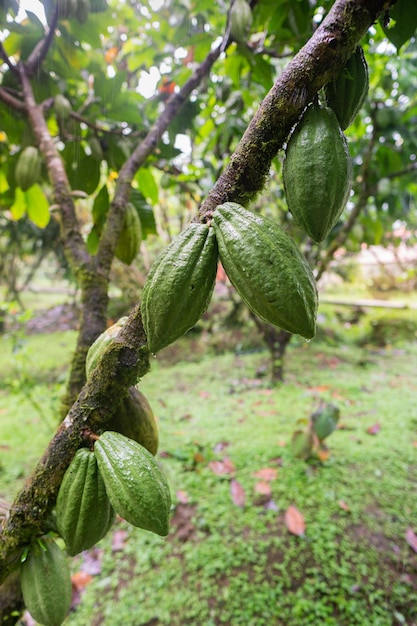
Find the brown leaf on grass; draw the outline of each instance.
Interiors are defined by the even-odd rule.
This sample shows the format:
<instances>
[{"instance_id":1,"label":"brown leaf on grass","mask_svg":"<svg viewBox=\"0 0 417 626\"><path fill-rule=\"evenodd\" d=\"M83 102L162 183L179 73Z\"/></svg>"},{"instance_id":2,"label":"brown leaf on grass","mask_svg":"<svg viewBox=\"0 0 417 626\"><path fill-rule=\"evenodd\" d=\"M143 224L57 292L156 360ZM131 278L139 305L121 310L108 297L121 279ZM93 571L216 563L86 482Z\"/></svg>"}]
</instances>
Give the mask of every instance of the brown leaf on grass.
<instances>
[{"instance_id":1,"label":"brown leaf on grass","mask_svg":"<svg viewBox=\"0 0 417 626\"><path fill-rule=\"evenodd\" d=\"M316 453L317 458L322 462L323 462L328 460L330 456L330 452L326 445L322 443L318 446Z\"/></svg>"},{"instance_id":2,"label":"brown leaf on grass","mask_svg":"<svg viewBox=\"0 0 417 626\"><path fill-rule=\"evenodd\" d=\"M230 486L232 500L235 505L240 507L244 507L246 500L246 495L243 486L236 480L232 480Z\"/></svg>"},{"instance_id":3,"label":"brown leaf on grass","mask_svg":"<svg viewBox=\"0 0 417 626\"><path fill-rule=\"evenodd\" d=\"M187 504L189 502L189 498L187 493L183 490L178 490L176 493L176 497L179 502L183 504Z\"/></svg>"},{"instance_id":4,"label":"brown leaf on grass","mask_svg":"<svg viewBox=\"0 0 417 626\"><path fill-rule=\"evenodd\" d=\"M72 587L76 590L81 591L93 580L93 576L83 571L78 571L71 576Z\"/></svg>"},{"instance_id":5,"label":"brown leaf on grass","mask_svg":"<svg viewBox=\"0 0 417 626\"><path fill-rule=\"evenodd\" d=\"M416 535L411 527L408 527L406 531L406 540L408 544L414 551L415 552L417 552L417 535Z\"/></svg>"},{"instance_id":6,"label":"brown leaf on grass","mask_svg":"<svg viewBox=\"0 0 417 626\"><path fill-rule=\"evenodd\" d=\"M112 552L122 551L124 549L128 535L127 531L119 529L120 530L116 530L113 534L112 541Z\"/></svg>"},{"instance_id":7,"label":"brown leaf on grass","mask_svg":"<svg viewBox=\"0 0 417 626\"><path fill-rule=\"evenodd\" d=\"M225 475L234 474L235 470L235 467L232 461L227 456L223 460L211 461L209 462L208 466L215 474L220 475Z\"/></svg>"},{"instance_id":8,"label":"brown leaf on grass","mask_svg":"<svg viewBox=\"0 0 417 626\"><path fill-rule=\"evenodd\" d=\"M272 481L276 479L278 474L278 472L276 468L265 467L257 471L252 474L253 477L258 478L264 481Z\"/></svg>"},{"instance_id":9,"label":"brown leaf on grass","mask_svg":"<svg viewBox=\"0 0 417 626\"><path fill-rule=\"evenodd\" d=\"M368 427L366 432L371 435L377 435L379 432L381 428L380 422L379 424L378 422L372 425L373 426Z\"/></svg>"},{"instance_id":10,"label":"brown leaf on grass","mask_svg":"<svg viewBox=\"0 0 417 626\"><path fill-rule=\"evenodd\" d=\"M305 532L305 522L303 514L293 505L290 505L285 513L285 524L290 533L299 536L304 536Z\"/></svg>"},{"instance_id":11,"label":"brown leaf on grass","mask_svg":"<svg viewBox=\"0 0 417 626\"><path fill-rule=\"evenodd\" d=\"M256 483L254 488L256 493L257 493L261 495L270 497L272 493L272 491L271 486L269 482L261 481L260 481Z\"/></svg>"},{"instance_id":12,"label":"brown leaf on grass","mask_svg":"<svg viewBox=\"0 0 417 626\"><path fill-rule=\"evenodd\" d=\"M338 504L343 510L348 511L350 510L348 505L346 504L344 500L340 499L338 502Z\"/></svg>"}]
</instances>

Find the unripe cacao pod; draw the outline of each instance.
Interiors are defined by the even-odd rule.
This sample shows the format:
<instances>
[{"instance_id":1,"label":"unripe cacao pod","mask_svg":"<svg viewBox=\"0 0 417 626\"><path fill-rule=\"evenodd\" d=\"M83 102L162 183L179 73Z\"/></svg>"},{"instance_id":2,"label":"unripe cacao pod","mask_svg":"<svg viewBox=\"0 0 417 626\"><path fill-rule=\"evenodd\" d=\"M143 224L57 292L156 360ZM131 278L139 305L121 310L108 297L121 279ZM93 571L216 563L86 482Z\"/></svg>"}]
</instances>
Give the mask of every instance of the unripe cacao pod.
<instances>
[{"instance_id":1,"label":"unripe cacao pod","mask_svg":"<svg viewBox=\"0 0 417 626\"><path fill-rule=\"evenodd\" d=\"M362 48L359 44L348 60L345 66L335 80L327 84L325 88L325 94L327 105L333 109L339 122L341 129L344 130L351 124L362 107L366 98L369 87L369 76L367 63Z\"/></svg>"},{"instance_id":2,"label":"unripe cacao pod","mask_svg":"<svg viewBox=\"0 0 417 626\"><path fill-rule=\"evenodd\" d=\"M59 533L64 540L68 554L73 556L92 547L105 536L110 529L115 519L115 512L111 505L106 493L104 482L98 470L97 461L94 453L82 447L77 452L64 475L58 494L56 505L56 522Z\"/></svg>"},{"instance_id":3,"label":"unripe cacao pod","mask_svg":"<svg viewBox=\"0 0 417 626\"><path fill-rule=\"evenodd\" d=\"M67 98L61 94L56 94L54 101L55 110L58 118L64 121L68 118L72 110L71 104Z\"/></svg>"},{"instance_id":4,"label":"unripe cacao pod","mask_svg":"<svg viewBox=\"0 0 417 626\"><path fill-rule=\"evenodd\" d=\"M118 239L115 252L115 256L125 264L130 265L138 254L142 238L142 229L140 219L136 210L136 209L132 203L128 203L125 213L122 229Z\"/></svg>"},{"instance_id":5,"label":"unripe cacao pod","mask_svg":"<svg viewBox=\"0 0 417 626\"><path fill-rule=\"evenodd\" d=\"M168 535L171 498L168 483L159 466L152 455L143 446L119 433L106 430L95 443L94 450L97 460L99 469L104 481L108 497L117 514L133 525L163 536Z\"/></svg>"},{"instance_id":6,"label":"unripe cacao pod","mask_svg":"<svg viewBox=\"0 0 417 626\"><path fill-rule=\"evenodd\" d=\"M72 588L70 572L65 554L53 539L46 537L31 545L26 558L21 565L20 577L22 593L25 604L32 617L38 622L46 626L59 626L64 620L70 608L72 593Z\"/></svg>"},{"instance_id":7,"label":"unripe cacao pod","mask_svg":"<svg viewBox=\"0 0 417 626\"><path fill-rule=\"evenodd\" d=\"M16 164L15 175L15 180L18 186L24 191L28 190L31 186L35 184L39 178L41 167L41 162L39 153L36 147L28 146L21 153Z\"/></svg>"},{"instance_id":8,"label":"unripe cacao pod","mask_svg":"<svg viewBox=\"0 0 417 626\"><path fill-rule=\"evenodd\" d=\"M114 431L118 432L142 445L153 455L157 454L159 440L158 433L158 429L152 409L145 395L135 387L130 387L127 394L122 400L116 414L107 425L106 430Z\"/></svg>"},{"instance_id":9,"label":"unripe cacao pod","mask_svg":"<svg viewBox=\"0 0 417 626\"><path fill-rule=\"evenodd\" d=\"M329 108L314 104L308 107L291 135L287 145L283 169L283 181L288 207L299 226L316 242L321 242L326 238L338 220L346 204L351 187L352 166L346 139L340 128L334 112Z\"/></svg>"},{"instance_id":10,"label":"unripe cacao pod","mask_svg":"<svg viewBox=\"0 0 417 626\"><path fill-rule=\"evenodd\" d=\"M218 252L214 231L205 224L191 223L159 256L151 268L144 287L142 297L142 317L150 351L155 353L176 340L194 326L208 307L214 287L217 268Z\"/></svg>"},{"instance_id":11,"label":"unripe cacao pod","mask_svg":"<svg viewBox=\"0 0 417 626\"><path fill-rule=\"evenodd\" d=\"M253 17L251 8L247 0L234 0L230 12L230 31L233 39L239 43L246 43L252 23Z\"/></svg>"},{"instance_id":12,"label":"unripe cacao pod","mask_svg":"<svg viewBox=\"0 0 417 626\"><path fill-rule=\"evenodd\" d=\"M290 237L274 222L247 210L238 204L228 202L217 206L213 214L213 227L216 234L221 262L230 280L248 307L260 318L291 333L297 333L308 339L314 337L318 300L316 284L309 265Z\"/></svg>"},{"instance_id":13,"label":"unripe cacao pod","mask_svg":"<svg viewBox=\"0 0 417 626\"><path fill-rule=\"evenodd\" d=\"M98 161L102 161L104 155L103 154L103 149L100 141L98 137L94 135L91 135L88 141L91 152L92 155L94 159Z\"/></svg>"},{"instance_id":14,"label":"unripe cacao pod","mask_svg":"<svg viewBox=\"0 0 417 626\"><path fill-rule=\"evenodd\" d=\"M124 316L104 331L95 341L90 347L87 353L86 360L86 377L88 378L97 365L101 357L110 343L113 341L128 318Z\"/></svg>"},{"instance_id":15,"label":"unripe cacao pod","mask_svg":"<svg viewBox=\"0 0 417 626\"><path fill-rule=\"evenodd\" d=\"M87 19L89 15L90 11L90 0L77 0L77 4L75 12L75 17L79 23L84 23Z\"/></svg>"}]
</instances>

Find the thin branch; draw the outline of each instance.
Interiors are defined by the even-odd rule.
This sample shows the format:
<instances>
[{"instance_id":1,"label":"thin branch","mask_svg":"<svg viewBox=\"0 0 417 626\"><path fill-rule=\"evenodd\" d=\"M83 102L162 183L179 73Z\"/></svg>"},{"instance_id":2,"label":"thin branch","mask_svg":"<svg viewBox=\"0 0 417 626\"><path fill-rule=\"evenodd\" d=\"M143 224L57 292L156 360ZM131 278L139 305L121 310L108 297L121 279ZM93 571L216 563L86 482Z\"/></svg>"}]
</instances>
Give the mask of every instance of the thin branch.
<instances>
[{"instance_id":1,"label":"thin branch","mask_svg":"<svg viewBox=\"0 0 417 626\"><path fill-rule=\"evenodd\" d=\"M38 44L33 50L25 63L27 74L30 77L39 70L53 42L58 21L59 10L58 9L58 3L57 1L49 29L49 30L45 38L38 43Z\"/></svg>"},{"instance_id":2,"label":"thin branch","mask_svg":"<svg viewBox=\"0 0 417 626\"><path fill-rule=\"evenodd\" d=\"M10 59L6 52L2 43L1 41L0 44L0 58L6 63L9 68L14 74L18 74L17 66L13 64Z\"/></svg>"},{"instance_id":3,"label":"thin branch","mask_svg":"<svg viewBox=\"0 0 417 626\"><path fill-rule=\"evenodd\" d=\"M25 105L19 100L13 96L4 88L0 86L0 98L7 106L11 107L14 111L25 112L26 110Z\"/></svg>"},{"instance_id":4,"label":"thin branch","mask_svg":"<svg viewBox=\"0 0 417 626\"><path fill-rule=\"evenodd\" d=\"M119 173L114 199L111 206L103 233L101 237L97 257L98 264L102 267L109 267L112 261L115 244L114 232L120 232L122 225L122 217L131 192L131 183L134 176L144 163L148 156L154 152L164 132L168 127L190 95L209 73L213 65L220 55L223 49L224 39L218 47L212 50L178 92L173 94L169 99L164 110L145 137L138 145L124 164Z\"/></svg>"}]
</instances>

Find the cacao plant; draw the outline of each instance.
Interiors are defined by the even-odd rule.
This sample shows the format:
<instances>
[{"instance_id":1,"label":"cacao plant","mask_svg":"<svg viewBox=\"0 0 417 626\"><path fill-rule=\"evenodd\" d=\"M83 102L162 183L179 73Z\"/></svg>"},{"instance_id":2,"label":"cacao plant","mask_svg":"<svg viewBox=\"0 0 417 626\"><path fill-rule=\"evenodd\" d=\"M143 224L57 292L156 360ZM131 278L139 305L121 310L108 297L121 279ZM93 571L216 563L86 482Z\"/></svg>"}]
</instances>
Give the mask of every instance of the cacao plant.
<instances>
[{"instance_id":1,"label":"cacao plant","mask_svg":"<svg viewBox=\"0 0 417 626\"><path fill-rule=\"evenodd\" d=\"M36 183L39 178L41 169L41 159L37 148L33 146L29 146L24 148L19 157L16 165L15 174L15 180L17 184L23 191L27 191L30 187Z\"/></svg>"},{"instance_id":2,"label":"cacao plant","mask_svg":"<svg viewBox=\"0 0 417 626\"><path fill-rule=\"evenodd\" d=\"M140 390L135 387L130 387L127 394L122 400L116 415L108 422L106 430L114 431L118 432L140 444L155 456L157 452L159 440L157 424L151 407L146 397Z\"/></svg>"},{"instance_id":3,"label":"cacao plant","mask_svg":"<svg viewBox=\"0 0 417 626\"><path fill-rule=\"evenodd\" d=\"M327 104L335 113L342 130L344 130L350 126L365 102L369 87L369 74L367 64L362 47L359 44L348 60L345 66L335 80L327 84L325 88L325 95Z\"/></svg>"},{"instance_id":4,"label":"cacao plant","mask_svg":"<svg viewBox=\"0 0 417 626\"><path fill-rule=\"evenodd\" d=\"M348 199L351 188L352 165L346 139L340 127L335 114L332 109L313 103L305 111L291 135L287 144L283 166L283 180L286 199L289 209L299 226L316 242L322 242L334 227L341 215Z\"/></svg>"},{"instance_id":5,"label":"cacao plant","mask_svg":"<svg viewBox=\"0 0 417 626\"><path fill-rule=\"evenodd\" d=\"M77 452L67 470L65 474L59 490L56 505L56 522L59 533L64 540L68 554L73 556L92 547L105 536L110 529L115 519L115 513L107 496L103 480L98 470L97 461L93 452L85 448L81 448Z\"/></svg>"},{"instance_id":6,"label":"cacao plant","mask_svg":"<svg viewBox=\"0 0 417 626\"><path fill-rule=\"evenodd\" d=\"M207 224L191 223L161 254L150 269L142 294L142 316L150 352L155 353L176 340L196 324L208 307L214 287L217 268L218 252L216 240L213 230Z\"/></svg>"},{"instance_id":7,"label":"cacao plant","mask_svg":"<svg viewBox=\"0 0 417 626\"><path fill-rule=\"evenodd\" d=\"M32 617L41 624L45 626L59 626L64 620L69 610L72 596L72 588L70 572L65 554L54 539L45 536L34 542L28 547L27 553L21 565L20 572L20 577L22 593L25 604Z\"/></svg>"},{"instance_id":8,"label":"cacao plant","mask_svg":"<svg viewBox=\"0 0 417 626\"><path fill-rule=\"evenodd\" d=\"M139 251L142 238L142 229L141 222L135 207L132 203L128 203L126 209L125 215L121 232L118 239L115 252L115 256L125 264L130 265L136 257Z\"/></svg>"},{"instance_id":9,"label":"cacao plant","mask_svg":"<svg viewBox=\"0 0 417 626\"><path fill-rule=\"evenodd\" d=\"M94 452L96 456L100 473L103 479L109 499L117 514L133 525L163 536L168 535L171 500L169 488L166 478L151 453L138 443L117 432L105 431L94 444Z\"/></svg>"},{"instance_id":10,"label":"cacao plant","mask_svg":"<svg viewBox=\"0 0 417 626\"><path fill-rule=\"evenodd\" d=\"M253 313L262 319L289 332L298 334L310 340L315 334L315 330L318 299L316 284L308 263L291 238L274 222L247 210L238 204L229 202L218 206L213 213L213 225L218 243L220 259L227 275L242 299Z\"/></svg>"}]
</instances>

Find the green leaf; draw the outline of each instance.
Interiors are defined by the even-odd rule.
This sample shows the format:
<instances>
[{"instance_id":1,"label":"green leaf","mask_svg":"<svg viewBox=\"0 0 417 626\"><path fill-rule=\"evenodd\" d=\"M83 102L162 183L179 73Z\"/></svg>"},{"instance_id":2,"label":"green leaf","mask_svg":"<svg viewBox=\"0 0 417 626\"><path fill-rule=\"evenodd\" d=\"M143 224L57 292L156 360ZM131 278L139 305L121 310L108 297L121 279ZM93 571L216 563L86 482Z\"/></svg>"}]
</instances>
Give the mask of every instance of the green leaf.
<instances>
[{"instance_id":1,"label":"green leaf","mask_svg":"<svg viewBox=\"0 0 417 626\"><path fill-rule=\"evenodd\" d=\"M149 168L141 168L136 175L135 178L139 186L140 190L144 197L152 202L152 204L156 204L158 201L158 186L152 173Z\"/></svg>"},{"instance_id":2,"label":"green leaf","mask_svg":"<svg viewBox=\"0 0 417 626\"><path fill-rule=\"evenodd\" d=\"M49 203L42 189L38 184L34 184L25 192L27 208L27 214L29 218L34 224L40 228L45 228L50 220Z\"/></svg>"},{"instance_id":3,"label":"green leaf","mask_svg":"<svg viewBox=\"0 0 417 626\"><path fill-rule=\"evenodd\" d=\"M18 220L23 217L26 213L26 197L25 193L18 186L15 191L15 198L14 202L10 208L11 213L13 220Z\"/></svg>"},{"instance_id":4,"label":"green leaf","mask_svg":"<svg viewBox=\"0 0 417 626\"><path fill-rule=\"evenodd\" d=\"M142 230L142 235L143 239L146 239L148 235L157 235L156 223L152 207L146 202L146 200L140 191L133 189L130 200L135 207L138 213L141 222Z\"/></svg>"},{"instance_id":5,"label":"green leaf","mask_svg":"<svg viewBox=\"0 0 417 626\"><path fill-rule=\"evenodd\" d=\"M403 45L413 36L417 28L417 2L410 0L398 0L392 9L390 9L390 16L391 20L387 27L384 27L384 32L397 49L397 53ZM393 20L395 24L391 24Z\"/></svg>"},{"instance_id":6,"label":"green leaf","mask_svg":"<svg viewBox=\"0 0 417 626\"><path fill-rule=\"evenodd\" d=\"M106 185L103 185L97 194L94 201L92 213L94 225L98 237L101 232L104 226L104 225L109 207L109 195L108 190Z\"/></svg>"}]
</instances>

